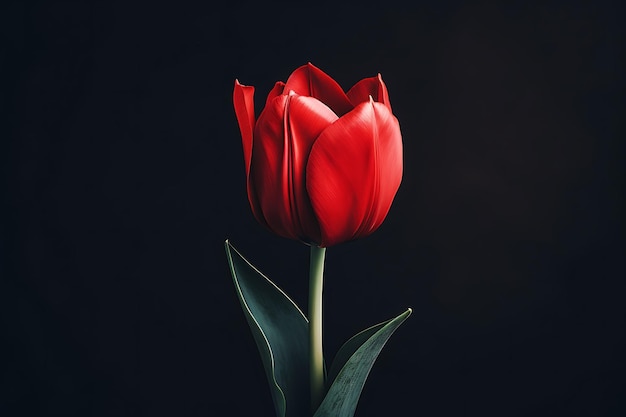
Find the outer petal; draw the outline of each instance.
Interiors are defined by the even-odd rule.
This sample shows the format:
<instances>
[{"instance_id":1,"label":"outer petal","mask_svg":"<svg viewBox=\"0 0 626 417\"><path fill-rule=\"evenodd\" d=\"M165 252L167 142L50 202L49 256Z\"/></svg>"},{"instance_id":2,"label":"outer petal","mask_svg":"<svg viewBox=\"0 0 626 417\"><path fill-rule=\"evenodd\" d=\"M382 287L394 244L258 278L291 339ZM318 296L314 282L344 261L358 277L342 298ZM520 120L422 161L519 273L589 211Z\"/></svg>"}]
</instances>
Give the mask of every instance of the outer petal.
<instances>
[{"instance_id":1,"label":"outer petal","mask_svg":"<svg viewBox=\"0 0 626 417\"><path fill-rule=\"evenodd\" d=\"M247 195L254 216L260 223L266 225L266 223L260 210L258 200L256 193L251 184L250 171L252 157L253 139L253 134L255 126L254 101L253 102L254 92L254 87L250 86L244 86L236 80L233 95L233 99L236 115L242 136L242 140L246 175Z\"/></svg>"},{"instance_id":2,"label":"outer petal","mask_svg":"<svg viewBox=\"0 0 626 417\"><path fill-rule=\"evenodd\" d=\"M277 81L274 86L268 95L266 101L266 106L276 97L280 95L284 92L285 83L281 81Z\"/></svg>"},{"instance_id":3,"label":"outer petal","mask_svg":"<svg viewBox=\"0 0 626 417\"><path fill-rule=\"evenodd\" d=\"M243 151L246 171L246 176L250 175L249 174L252 148L253 138L253 133L255 124L254 103L254 87L240 84L236 79L233 94L233 100L236 116L242 136Z\"/></svg>"},{"instance_id":4,"label":"outer petal","mask_svg":"<svg viewBox=\"0 0 626 417\"><path fill-rule=\"evenodd\" d=\"M322 132L312 148L307 168L307 187L310 199L321 228L322 239L321 246L330 246L346 241L368 235L380 226L387 214L402 178L402 143L400 129L397 120L385 105L371 100L358 106Z\"/></svg>"},{"instance_id":5,"label":"outer petal","mask_svg":"<svg viewBox=\"0 0 626 417\"><path fill-rule=\"evenodd\" d=\"M340 116L352 110L353 106L343 90L336 81L318 68L309 63L300 67L293 72L288 79L284 91L287 92L292 90L297 94L316 98L332 109L336 114Z\"/></svg>"},{"instance_id":6,"label":"outer petal","mask_svg":"<svg viewBox=\"0 0 626 417\"><path fill-rule=\"evenodd\" d=\"M337 117L330 108L314 98L292 95L278 95L266 107L257 122L251 170L251 176L263 216L270 229L279 235L308 242L320 243L321 239L318 223L307 195L305 175L308 158L312 146L321 132L335 121Z\"/></svg>"},{"instance_id":7,"label":"outer petal","mask_svg":"<svg viewBox=\"0 0 626 417\"><path fill-rule=\"evenodd\" d=\"M353 105L356 106L361 103L368 101L370 96L377 102L385 104L391 112L391 107L388 92L380 74L375 77L365 78L357 83L348 91L347 95Z\"/></svg>"}]
</instances>

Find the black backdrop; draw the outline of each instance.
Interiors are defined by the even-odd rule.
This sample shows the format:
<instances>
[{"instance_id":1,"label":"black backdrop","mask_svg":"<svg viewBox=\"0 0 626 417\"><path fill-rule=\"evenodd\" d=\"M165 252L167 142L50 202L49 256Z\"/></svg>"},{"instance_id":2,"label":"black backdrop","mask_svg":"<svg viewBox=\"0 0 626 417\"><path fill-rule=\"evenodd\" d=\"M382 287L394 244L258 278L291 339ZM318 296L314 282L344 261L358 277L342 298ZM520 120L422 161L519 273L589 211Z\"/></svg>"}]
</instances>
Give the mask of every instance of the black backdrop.
<instances>
[{"instance_id":1,"label":"black backdrop","mask_svg":"<svg viewBox=\"0 0 626 417\"><path fill-rule=\"evenodd\" d=\"M479 2L417 2L411 5L384 1L377 5L304 4L186 3L77 2L5 3L2 7L2 186L0 312L0 415L9 416L272 416L273 409L261 362L232 286L222 243L227 238L305 308L308 252L306 246L273 236L254 221L246 199L240 138L231 102L234 78L257 87L257 112L274 82L309 60L332 76L346 89L361 78L383 73L403 133L406 175L386 221L373 236L328 250L325 301L326 350L329 357L353 333L411 307L415 312L395 334L375 364L360 401L357 416L488 416L621 415L625 408L624 317L623 154L623 75L620 12L610 2Z\"/></svg>"}]
</instances>

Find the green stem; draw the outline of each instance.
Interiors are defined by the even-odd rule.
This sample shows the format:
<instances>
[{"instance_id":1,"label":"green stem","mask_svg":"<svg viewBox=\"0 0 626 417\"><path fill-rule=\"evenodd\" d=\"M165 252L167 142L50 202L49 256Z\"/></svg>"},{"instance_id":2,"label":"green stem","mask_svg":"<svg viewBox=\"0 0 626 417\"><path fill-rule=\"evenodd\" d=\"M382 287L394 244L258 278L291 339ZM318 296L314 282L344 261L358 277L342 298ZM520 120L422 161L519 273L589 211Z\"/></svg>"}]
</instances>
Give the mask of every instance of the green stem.
<instances>
[{"instance_id":1,"label":"green stem","mask_svg":"<svg viewBox=\"0 0 626 417\"><path fill-rule=\"evenodd\" d=\"M326 249L311 245L310 260L309 299L309 351L311 402L312 412L315 412L323 400L325 380L324 379L324 365L322 339L322 308L323 276L325 253Z\"/></svg>"}]
</instances>

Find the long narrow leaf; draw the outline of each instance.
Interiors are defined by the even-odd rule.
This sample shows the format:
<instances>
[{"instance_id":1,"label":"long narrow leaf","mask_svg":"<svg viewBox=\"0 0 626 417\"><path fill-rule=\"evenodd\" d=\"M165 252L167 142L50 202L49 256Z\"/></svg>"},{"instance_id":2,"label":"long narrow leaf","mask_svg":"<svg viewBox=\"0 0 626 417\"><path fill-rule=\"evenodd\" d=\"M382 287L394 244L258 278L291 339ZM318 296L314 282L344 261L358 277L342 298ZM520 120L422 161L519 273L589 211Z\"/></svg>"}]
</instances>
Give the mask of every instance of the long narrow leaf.
<instances>
[{"instance_id":1,"label":"long narrow leaf","mask_svg":"<svg viewBox=\"0 0 626 417\"><path fill-rule=\"evenodd\" d=\"M413 310L409 309L403 313L391 320L369 328L350 339L339 351L329 373L329 379L332 383L322 403L313 417L353 417L365 382L374 363L382 349L395 330L405 321Z\"/></svg>"},{"instance_id":2,"label":"long narrow leaf","mask_svg":"<svg viewBox=\"0 0 626 417\"><path fill-rule=\"evenodd\" d=\"M262 358L278 417L301 417L310 415L310 404L308 358L308 321L302 312L292 300L239 253L227 240L225 246L232 275L240 302Z\"/></svg>"}]
</instances>

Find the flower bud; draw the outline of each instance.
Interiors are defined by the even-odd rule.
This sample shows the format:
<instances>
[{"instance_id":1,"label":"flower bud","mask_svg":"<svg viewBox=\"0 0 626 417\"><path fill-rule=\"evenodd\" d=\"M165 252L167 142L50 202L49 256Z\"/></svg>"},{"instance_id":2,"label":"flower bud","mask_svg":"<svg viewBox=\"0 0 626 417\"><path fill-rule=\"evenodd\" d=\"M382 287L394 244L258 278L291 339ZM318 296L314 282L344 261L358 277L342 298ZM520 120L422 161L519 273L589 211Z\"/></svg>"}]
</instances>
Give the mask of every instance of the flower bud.
<instances>
[{"instance_id":1,"label":"flower bud","mask_svg":"<svg viewBox=\"0 0 626 417\"><path fill-rule=\"evenodd\" d=\"M248 198L254 215L259 222L278 235L323 247L367 236L378 228L386 217L401 181L403 168L401 134L398 122L392 112L387 89L380 75L362 80L345 93L335 80L310 63L295 70L285 83L279 81L269 93L263 110L257 120L254 112L254 87L241 85L236 79L233 95L234 107L242 137L247 183Z\"/></svg>"}]
</instances>

